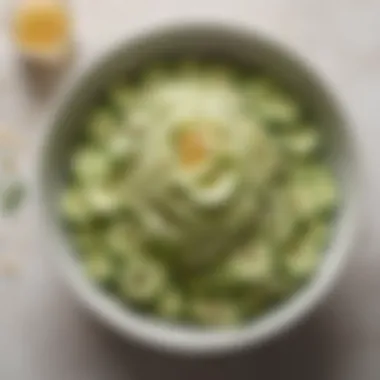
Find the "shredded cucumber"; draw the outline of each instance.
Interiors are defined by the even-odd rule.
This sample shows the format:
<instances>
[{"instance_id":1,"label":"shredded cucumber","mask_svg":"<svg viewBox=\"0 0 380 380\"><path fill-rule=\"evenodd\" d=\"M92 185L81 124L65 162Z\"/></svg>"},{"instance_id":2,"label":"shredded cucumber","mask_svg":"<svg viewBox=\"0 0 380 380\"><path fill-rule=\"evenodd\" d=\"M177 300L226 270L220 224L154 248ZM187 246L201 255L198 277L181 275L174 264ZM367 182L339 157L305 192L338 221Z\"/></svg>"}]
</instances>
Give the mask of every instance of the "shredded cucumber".
<instances>
[{"instance_id":1,"label":"shredded cucumber","mask_svg":"<svg viewBox=\"0 0 380 380\"><path fill-rule=\"evenodd\" d=\"M316 272L327 244L330 228L339 199L339 192L335 176L322 153L325 136L318 122L307 117L302 102L274 80L264 74L243 72L229 65L191 61L170 65L155 64L143 70L132 82L126 77L110 87L103 101L90 112L85 128L85 137L72 154L69 171L70 178L61 200L61 211L88 276L122 302L139 311L173 321L212 327L238 325L261 314L289 297Z\"/></svg>"}]
</instances>

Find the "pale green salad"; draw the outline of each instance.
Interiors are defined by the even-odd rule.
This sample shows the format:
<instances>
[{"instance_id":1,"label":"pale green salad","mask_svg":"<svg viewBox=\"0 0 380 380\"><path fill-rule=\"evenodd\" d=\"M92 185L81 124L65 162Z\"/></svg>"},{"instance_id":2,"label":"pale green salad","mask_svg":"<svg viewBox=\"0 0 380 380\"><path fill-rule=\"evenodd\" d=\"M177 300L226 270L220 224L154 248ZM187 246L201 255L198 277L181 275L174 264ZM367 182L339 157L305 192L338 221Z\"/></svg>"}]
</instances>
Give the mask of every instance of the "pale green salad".
<instances>
[{"instance_id":1,"label":"pale green salad","mask_svg":"<svg viewBox=\"0 0 380 380\"><path fill-rule=\"evenodd\" d=\"M63 194L61 210L86 273L108 293L138 312L181 323L213 327L242 324L291 296L317 269L328 240L338 199L337 183L324 154L324 136L300 102L269 77L218 64L180 62L175 66L160 65L143 71L138 80L122 80L108 89L102 102L93 108L85 124L85 136L73 152L68 185Z\"/></svg>"}]
</instances>

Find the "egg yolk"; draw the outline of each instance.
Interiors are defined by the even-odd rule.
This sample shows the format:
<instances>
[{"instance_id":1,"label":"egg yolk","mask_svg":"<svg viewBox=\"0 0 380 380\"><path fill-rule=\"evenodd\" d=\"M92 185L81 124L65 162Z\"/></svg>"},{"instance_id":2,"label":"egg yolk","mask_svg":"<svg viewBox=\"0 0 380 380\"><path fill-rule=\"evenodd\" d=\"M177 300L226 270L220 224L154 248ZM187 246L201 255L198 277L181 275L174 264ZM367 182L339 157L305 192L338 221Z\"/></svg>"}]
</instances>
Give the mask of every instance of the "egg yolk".
<instances>
[{"instance_id":1,"label":"egg yolk","mask_svg":"<svg viewBox=\"0 0 380 380\"><path fill-rule=\"evenodd\" d=\"M186 168L194 167L202 163L206 158L209 153L205 142L204 133L198 129L185 130L187 131L182 132L178 142L178 151L181 164Z\"/></svg>"}]
</instances>

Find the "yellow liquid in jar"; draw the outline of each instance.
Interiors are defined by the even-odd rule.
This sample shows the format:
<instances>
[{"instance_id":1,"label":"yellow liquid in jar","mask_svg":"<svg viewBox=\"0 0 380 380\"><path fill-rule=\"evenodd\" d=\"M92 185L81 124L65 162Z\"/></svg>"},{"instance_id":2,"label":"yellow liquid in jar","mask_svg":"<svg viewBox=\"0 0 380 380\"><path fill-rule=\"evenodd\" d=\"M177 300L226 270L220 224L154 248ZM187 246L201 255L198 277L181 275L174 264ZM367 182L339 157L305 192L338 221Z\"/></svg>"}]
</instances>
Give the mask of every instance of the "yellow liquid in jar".
<instances>
[{"instance_id":1,"label":"yellow liquid in jar","mask_svg":"<svg viewBox=\"0 0 380 380\"><path fill-rule=\"evenodd\" d=\"M46 53L58 51L65 47L68 43L70 31L70 17L67 8L59 1L55 0L24 0L18 7L15 12L13 23L16 43L22 52L33 53Z\"/></svg>"}]
</instances>

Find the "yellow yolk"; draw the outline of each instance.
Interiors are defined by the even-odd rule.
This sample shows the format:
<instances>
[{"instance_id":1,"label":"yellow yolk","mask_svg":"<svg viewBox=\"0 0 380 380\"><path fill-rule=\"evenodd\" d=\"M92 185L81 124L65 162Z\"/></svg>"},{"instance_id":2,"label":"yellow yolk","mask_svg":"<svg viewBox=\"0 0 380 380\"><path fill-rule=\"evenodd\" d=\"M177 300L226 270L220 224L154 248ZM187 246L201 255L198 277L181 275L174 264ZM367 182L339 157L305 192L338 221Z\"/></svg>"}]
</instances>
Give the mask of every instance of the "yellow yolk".
<instances>
[{"instance_id":1,"label":"yellow yolk","mask_svg":"<svg viewBox=\"0 0 380 380\"><path fill-rule=\"evenodd\" d=\"M46 52L55 51L66 44L69 36L70 20L66 7L58 0L25 0L16 11L14 18L14 30L16 42L22 50L45 53Z\"/></svg>"},{"instance_id":2,"label":"yellow yolk","mask_svg":"<svg viewBox=\"0 0 380 380\"><path fill-rule=\"evenodd\" d=\"M198 165L204 161L208 154L208 150L204 138L203 134L198 130L189 130L183 132L180 137L178 143L178 149L180 161L184 167L192 167Z\"/></svg>"}]
</instances>

